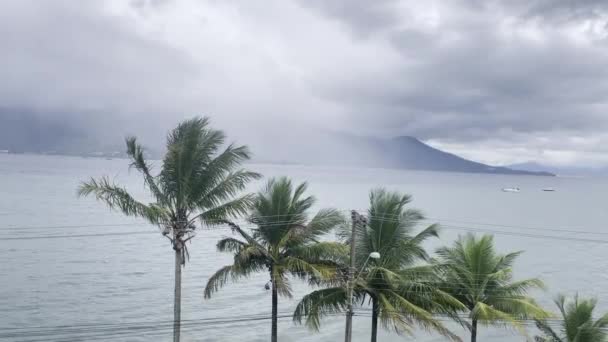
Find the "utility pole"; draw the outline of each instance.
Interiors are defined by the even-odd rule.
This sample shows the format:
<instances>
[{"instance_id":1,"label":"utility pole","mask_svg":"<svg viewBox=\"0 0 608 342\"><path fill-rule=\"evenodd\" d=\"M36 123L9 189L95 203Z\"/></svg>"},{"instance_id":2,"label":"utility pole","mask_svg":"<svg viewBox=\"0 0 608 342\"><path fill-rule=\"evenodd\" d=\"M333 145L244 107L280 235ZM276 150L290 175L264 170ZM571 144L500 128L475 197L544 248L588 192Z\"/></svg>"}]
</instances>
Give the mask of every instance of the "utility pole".
<instances>
[{"instance_id":1,"label":"utility pole","mask_svg":"<svg viewBox=\"0 0 608 342\"><path fill-rule=\"evenodd\" d=\"M352 227L350 243L350 266L348 271L347 288L348 308L346 316L345 342L352 342L352 318L354 314L353 309L353 294L355 263L355 243L356 229L358 224L362 223L366 223L366 219L360 215L354 210L352 210L351 215Z\"/></svg>"}]
</instances>

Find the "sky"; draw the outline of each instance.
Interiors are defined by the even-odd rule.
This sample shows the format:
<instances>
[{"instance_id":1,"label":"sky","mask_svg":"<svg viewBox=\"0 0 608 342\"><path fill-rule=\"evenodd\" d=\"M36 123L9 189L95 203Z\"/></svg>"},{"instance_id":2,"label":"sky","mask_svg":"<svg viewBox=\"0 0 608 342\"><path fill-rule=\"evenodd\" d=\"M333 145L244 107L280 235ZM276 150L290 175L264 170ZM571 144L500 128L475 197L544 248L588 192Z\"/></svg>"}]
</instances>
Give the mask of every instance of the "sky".
<instances>
[{"instance_id":1,"label":"sky","mask_svg":"<svg viewBox=\"0 0 608 342\"><path fill-rule=\"evenodd\" d=\"M416 136L432 145L474 160L500 165L533 160L551 165L608 166L608 1L600 0L374 0L274 0L258 1L214 0L111 0L86 1L60 0L5 0L0 3L0 124L22 117L56 133L94 140L114 140L134 133L150 144L157 143L176 122L197 115L209 115L215 127L226 130L230 137L261 149L290 149L293 144L321 145L329 132L384 138L405 135Z\"/></svg>"}]
</instances>

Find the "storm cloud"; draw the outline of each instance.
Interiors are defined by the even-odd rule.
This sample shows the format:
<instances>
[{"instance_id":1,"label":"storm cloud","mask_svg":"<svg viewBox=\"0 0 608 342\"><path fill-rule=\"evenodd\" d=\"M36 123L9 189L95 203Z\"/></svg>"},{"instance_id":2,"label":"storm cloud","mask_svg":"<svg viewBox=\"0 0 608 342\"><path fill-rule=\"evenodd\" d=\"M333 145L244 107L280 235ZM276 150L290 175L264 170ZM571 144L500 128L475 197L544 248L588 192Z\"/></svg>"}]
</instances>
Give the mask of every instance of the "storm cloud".
<instances>
[{"instance_id":1,"label":"storm cloud","mask_svg":"<svg viewBox=\"0 0 608 342\"><path fill-rule=\"evenodd\" d=\"M217 125L242 142L247 142L263 151L280 145L285 155L289 145L323 143L332 132L379 137L414 135L442 148L482 161L498 164L534 160L551 164L608 165L608 2L597 0L501 0L358 1L340 0L273 0L261 2L172 0L96 1L51 1L11 0L0 3L0 43L3 51L0 66L0 121L16 113L55 124L65 122L74 130L107 140L134 133L152 140L182 118L208 114Z\"/></svg>"}]
</instances>

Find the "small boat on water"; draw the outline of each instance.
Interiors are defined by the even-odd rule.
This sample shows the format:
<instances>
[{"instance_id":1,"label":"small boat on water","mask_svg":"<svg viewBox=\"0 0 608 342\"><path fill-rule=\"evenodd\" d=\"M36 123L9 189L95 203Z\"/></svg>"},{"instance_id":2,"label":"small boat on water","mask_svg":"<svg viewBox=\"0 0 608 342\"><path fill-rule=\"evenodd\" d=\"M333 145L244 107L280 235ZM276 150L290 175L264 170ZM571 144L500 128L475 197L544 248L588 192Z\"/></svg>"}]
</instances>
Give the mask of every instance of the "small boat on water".
<instances>
[{"instance_id":1,"label":"small boat on water","mask_svg":"<svg viewBox=\"0 0 608 342\"><path fill-rule=\"evenodd\" d=\"M503 188L502 191L505 192L520 192L520 188L518 187L509 187L507 188Z\"/></svg>"},{"instance_id":2,"label":"small boat on water","mask_svg":"<svg viewBox=\"0 0 608 342\"><path fill-rule=\"evenodd\" d=\"M543 188L542 191L547 192L552 192L557 191L553 188L549 187L547 188Z\"/></svg>"}]
</instances>

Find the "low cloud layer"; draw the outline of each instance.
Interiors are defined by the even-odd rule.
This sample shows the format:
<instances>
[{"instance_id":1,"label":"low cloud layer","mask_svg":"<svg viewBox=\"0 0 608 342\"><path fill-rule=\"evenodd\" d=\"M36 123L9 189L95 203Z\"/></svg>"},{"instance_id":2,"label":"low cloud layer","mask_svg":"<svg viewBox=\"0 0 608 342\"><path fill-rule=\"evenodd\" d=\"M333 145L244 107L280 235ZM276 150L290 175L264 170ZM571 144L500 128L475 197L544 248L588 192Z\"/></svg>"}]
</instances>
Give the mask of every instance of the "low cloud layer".
<instances>
[{"instance_id":1,"label":"low cloud layer","mask_svg":"<svg viewBox=\"0 0 608 342\"><path fill-rule=\"evenodd\" d=\"M205 113L237 139L267 152L278 145L314 144L333 132L382 137L412 134L439 147L482 161L497 164L535 160L552 164L608 165L608 68L608 2L599 0L430 1L274 0L264 2L172 0L43 1L11 0L0 3L0 42L4 50L0 71L0 121L20 113L45 122L69 124L70 130L101 139L114 139L133 133L154 141L178 120Z\"/></svg>"}]
</instances>

